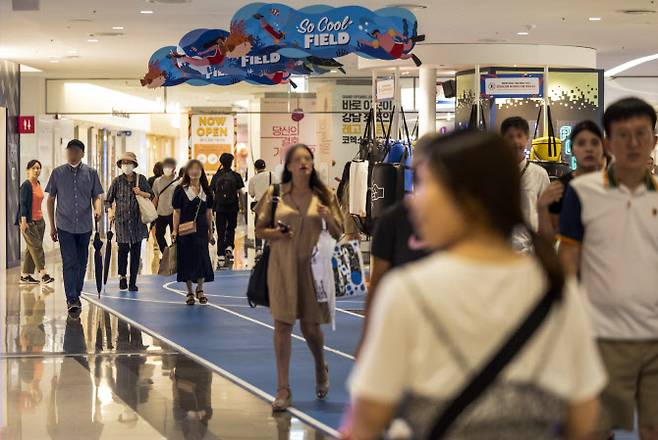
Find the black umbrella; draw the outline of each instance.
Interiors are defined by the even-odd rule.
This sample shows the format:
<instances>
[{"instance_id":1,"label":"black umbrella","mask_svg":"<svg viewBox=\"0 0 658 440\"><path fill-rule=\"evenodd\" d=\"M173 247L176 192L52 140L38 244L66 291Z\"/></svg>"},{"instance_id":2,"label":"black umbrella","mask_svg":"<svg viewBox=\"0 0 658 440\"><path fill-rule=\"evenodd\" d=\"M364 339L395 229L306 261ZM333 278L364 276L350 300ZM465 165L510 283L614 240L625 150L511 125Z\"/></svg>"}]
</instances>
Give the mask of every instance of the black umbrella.
<instances>
[{"instance_id":1,"label":"black umbrella","mask_svg":"<svg viewBox=\"0 0 658 440\"><path fill-rule=\"evenodd\" d=\"M110 228L106 235L106 241L105 254L104 265L103 282L104 286L106 286L109 274L112 250L112 245L111 241L114 234L111 229L112 225L110 222Z\"/></svg>"},{"instance_id":2,"label":"black umbrella","mask_svg":"<svg viewBox=\"0 0 658 440\"><path fill-rule=\"evenodd\" d=\"M100 237L100 234L98 230L98 223L96 223L96 230L93 242L93 246L95 250L94 253L95 277L97 290L99 299L100 299L100 293L102 288L103 276L103 262L101 252L103 246L103 242Z\"/></svg>"}]
</instances>

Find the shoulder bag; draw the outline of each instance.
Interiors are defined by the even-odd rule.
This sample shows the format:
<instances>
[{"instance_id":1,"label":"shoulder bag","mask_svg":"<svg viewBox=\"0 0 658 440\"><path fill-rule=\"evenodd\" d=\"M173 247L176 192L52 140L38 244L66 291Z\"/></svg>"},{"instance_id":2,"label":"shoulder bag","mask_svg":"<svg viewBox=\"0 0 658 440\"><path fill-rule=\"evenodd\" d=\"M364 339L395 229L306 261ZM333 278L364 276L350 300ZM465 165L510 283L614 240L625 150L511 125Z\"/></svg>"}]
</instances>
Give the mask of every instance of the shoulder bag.
<instances>
[{"instance_id":1,"label":"shoulder bag","mask_svg":"<svg viewBox=\"0 0 658 440\"><path fill-rule=\"evenodd\" d=\"M193 220L179 224L178 233L179 236L185 236L197 233L197 223L196 223L200 209L200 207L203 201L199 199L198 207L197 207L194 218Z\"/></svg>"},{"instance_id":2,"label":"shoulder bag","mask_svg":"<svg viewBox=\"0 0 658 440\"><path fill-rule=\"evenodd\" d=\"M507 339L499 350L495 354L461 391L446 407L434 422L427 438L433 440L445 438L446 434L454 423L464 411L484 393L506 367L524 347L545 320L552 307L561 298L561 292L550 289L545 293L516 330Z\"/></svg>"},{"instance_id":3,"label":"shoulder bag","mask_svg":"<svg viewBox=\"0 0 658 440\"><path fill-rule=\"evenodd\" d=\"M141 222L147 225L155 221L158 217L157 211L154 204L149 198L145 198L138 195L135 195L139 206ZM139 174L135 174L135 187L139 189L140 176Z\"/></svg>"},{"instance_id":4,"label":"shoulder bag","mask_svg":"<svg viewBox=\"0 0 658 440\"><path fill-rule=\"evenodd\" d=\"M270 248L269 243L266 243L261 257L256 263L251 273L247 291L247 297L249 305L254 308L258 305L269 307L269 292L267 282L267 273L269 264ZM275 215L278 205L280 197L280 185L275 184L271 208L271 216L270 227L274 228L276 223L275 220Z\"/></svg>"}]
</instances>

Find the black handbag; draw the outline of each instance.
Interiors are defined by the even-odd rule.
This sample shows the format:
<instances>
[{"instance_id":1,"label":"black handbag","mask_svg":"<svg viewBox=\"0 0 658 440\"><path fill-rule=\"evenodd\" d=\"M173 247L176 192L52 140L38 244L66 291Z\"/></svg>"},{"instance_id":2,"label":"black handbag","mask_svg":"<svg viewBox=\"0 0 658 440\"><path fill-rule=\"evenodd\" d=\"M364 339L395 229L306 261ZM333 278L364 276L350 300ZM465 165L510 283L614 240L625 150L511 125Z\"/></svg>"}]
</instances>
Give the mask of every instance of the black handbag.
<instances>
[{"instance_id":1,"label":"black handbag","mask_svg":"<svg viewBox=\"0 0 658 440\"><path fill-rule=\"evenodd\" d=\"M248 304L253 308L259 305L269 307L269 293L267 281L267 273L269 264L270 250L270 246L267 242L264 247L262 255L253 268L250 277L247 290L247 296ZM271 227L275 228L275 215L280 196L280 185L276 184L274 188L273 198L271 206Z\"/></svg>"}]
</instances>

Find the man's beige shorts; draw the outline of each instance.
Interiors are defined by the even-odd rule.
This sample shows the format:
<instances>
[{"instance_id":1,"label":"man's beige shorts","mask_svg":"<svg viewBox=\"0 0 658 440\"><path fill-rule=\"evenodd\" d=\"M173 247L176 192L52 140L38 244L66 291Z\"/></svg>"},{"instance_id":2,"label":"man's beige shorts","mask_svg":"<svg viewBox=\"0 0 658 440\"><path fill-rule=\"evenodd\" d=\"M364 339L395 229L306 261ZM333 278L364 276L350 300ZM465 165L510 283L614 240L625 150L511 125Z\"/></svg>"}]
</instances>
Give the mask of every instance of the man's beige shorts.
<instances>
[{"instance_id":1,"label":"man's beige shorts","mask_svg":"<svg viewBox=\"0 0 658 440\"><path fill-rule=\"evenodd\" d=\"M600 428L605 431L616 429L630 431L634 430L635 415L637 410L639 426L644 427L658 427L658 340L646 341L625 341L599 340L598 345L609 379L608 384L601 396L602 409L600 424Z\"/></svg>"}]
</instances>

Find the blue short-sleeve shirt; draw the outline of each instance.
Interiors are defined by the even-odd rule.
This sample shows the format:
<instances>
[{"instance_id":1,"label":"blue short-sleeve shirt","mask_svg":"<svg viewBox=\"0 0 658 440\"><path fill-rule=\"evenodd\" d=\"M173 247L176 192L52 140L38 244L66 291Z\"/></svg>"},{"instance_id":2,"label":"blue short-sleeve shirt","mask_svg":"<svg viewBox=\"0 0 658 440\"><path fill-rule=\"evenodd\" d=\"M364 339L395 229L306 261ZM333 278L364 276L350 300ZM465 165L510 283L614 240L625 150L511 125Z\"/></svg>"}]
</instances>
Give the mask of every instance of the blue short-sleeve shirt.
<instances>
[{"instance_id":1,"label":"blue short-sleeve shirt","mask_svg":"<svg viewBox=\"0 0 658 440\"><path fill-rule=\"evenodd\" d=\"M92 204L94 200L104 193L96 170L84 164L75 167L65 164L54 169L51 175L45 190L50 196L56 198L56 227L70 233L80 234L90 232L93 227L93 217Z\"/></svg>"}]
</instances>

